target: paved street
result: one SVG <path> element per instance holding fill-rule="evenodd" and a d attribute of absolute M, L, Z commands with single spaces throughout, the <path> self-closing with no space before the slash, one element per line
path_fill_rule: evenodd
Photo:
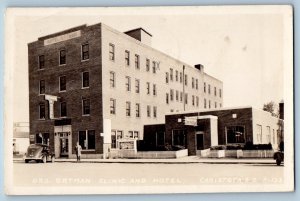
<path fill-rule="evenodd" d="M 88 185 L 92 186 L 125 185 L 160 185 L 164 184 L 171 185 L 175 185 L 224 184 L 228 183 L 241 185 L 242 184 L 277 184 L 282 182 L 284 166 L 276 166 L 275 163 L 271 164 L 206 164 L 202 163 L 170 164 L 148 164 L 140 163 L 136 164 L 122 163 L 74 163 L 70 162 L 41 164 L 43 163 L 30 163 L 26 164 L 22 161 L 14 162 L 14 185 L 19 186 L 77 186 Z"/>

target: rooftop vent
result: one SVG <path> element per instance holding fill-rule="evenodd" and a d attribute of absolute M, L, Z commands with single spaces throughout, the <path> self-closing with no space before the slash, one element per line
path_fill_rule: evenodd
<path fill-rule="evenodd" d="M 195 68 L 201 71 L 202 72 L 204 72 L 204 66 L 201 64 L 197 64 L 196 63 Z"/>

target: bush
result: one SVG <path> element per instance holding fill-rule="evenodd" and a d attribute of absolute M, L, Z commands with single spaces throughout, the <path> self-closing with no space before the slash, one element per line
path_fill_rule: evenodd
<path fill-rule="evenodd" d="M 244 147 L 243 149 L 246 150 L 272 150 L 272 146 L 269 142 L 269 144 L 254 144 L 251 142 L 247 142 Z"/>

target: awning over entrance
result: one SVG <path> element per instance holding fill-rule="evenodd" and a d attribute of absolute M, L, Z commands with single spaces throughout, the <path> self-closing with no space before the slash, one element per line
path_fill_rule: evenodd
<path fill-rule="evenodd" d="M 54 125 L 56 126 L 71 125 L 71 118 L 64 118 L 62 119 L 58 119 L 54 121 Z"/>

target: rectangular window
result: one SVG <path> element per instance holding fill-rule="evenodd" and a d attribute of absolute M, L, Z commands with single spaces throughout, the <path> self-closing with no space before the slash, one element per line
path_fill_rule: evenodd
<path fill-rule="evenodd" d="M 38 55 L 39 69 L 44 69 L 45 67 L 45 56 L 44 55 L 40 55 L 39 57 Z"/>
<path fill-rule="evenodd" d="M 182 83 L 183 75 L 181 71 L 180 73 L 180 78 L 179 76 L 180 80 L 180 83 Z"/>
<path fill-rule="evenodd" d="M 223 90 L 219 89 L 219 96 L 221 99 L 222 95 L 222 91 Z"/>
<path fill-rule="evenodd" d="M 214 95 L 217 96 L 217 90 L 215 86 L 214 89 Z"/>
<path fill-rule="evenodd" d="M 221 109 L 222 106 L 222 103 L 219 104 Z"/>
<path fill-rule="evenodd" d="M 88 99 L 82 99 L 82 109 L 83 115 L 90 115 L 90 100 Z"/>
<path fill-rule="evenodd" d="M 176 69 L 175 74 L 175 81 L 178 82 L 178 71 Z"/>
<path fill-rule="evenodd" d="M 199 98 L 200 97 L 196 96 L 196 107 L 199 107 Z"/>
<path fill-rule="evenodd" d="M 139 79 L 136 79 L 135 82 L 135 92 L 138 93 L 140 92 L 140 83 Z"/>
<path fill-rule="evenodd" d="M 62 76 L 60 77 L 59 78 L 59 90 L 60 92 L 65 91 L 66 91 L 66 76 Z"/>
<path fill-rule="evenodd" d="M 67 115 L 67 106 L 66 102 L 61 102 L 60 105 L 60 116 L 62 117 L 66 117 Z"/>
<path fill-rule="evenodd" d="M 40 80 L 39 85 L 39 94 L 45 94 L 45 80 Z"/>
<path fill-rule="evenodd" d="M 176 93 L 175 98 L 177 102 L 179 99 L 179 92 L 180 91 L 176 90 Z"/>
<path fill-rule="evenodd" d="M 196 96 L 192 95 L 192 106 L 195 106 L 195 97 Z"/>
<path fill-rule="evenodd" d="M 188 78 L 186 73 L 184 77 L 184 82 L 187 87 L 188 82 Z"/>
<path fill-rule="evenodd" d="M 211 107 L 211 100 L 209 100 L 209 110 Z"/>
<path fill-rule="evenodd" d="M 89 72 L 83 72 L 82 75 L 82 88 L 88 88 L 89 86 Z"/>
<path fill-rule="evenodd" d="M 151 109 L 150 105 L 147 105 L 147 117 L 151 117 Z"/>
<path fill-rule="evenodd" d="M 210 84 L 208 84 L 208 93 L 209 95 L 211 91 L 210 88 Z"/>
<path fill-rule="evenodd" d="M 130 53 L 127 49 L 125 52 L 125 63 L 128 67 L 130 64 Z"/>
<path fill-rule="evenodd" d="M 131 89 L 131 82 L 130 84 L 131 80 L 129 76 L 126 76 L 125 80 L 126 79 L 125 87 L 126 85 L 126 91 L 130 91 Z"/>
<path fill-rule="evenodd" d="M 196 85 L 195 86 L 197 91 L 198 89 L 198 79 L 196 79 Z"/>
<path fill-rule="evenodd" d="M 118 147 L 115 145 L 117 145 L 116 136 L 116 132 L 117 131 L 113 130 L 111 132 L 111 148 L 114 149 Z"/>
<path fill-rule="evenodd" d="M 196 88 L 195 87 L 195 82 L 194 84 L 195 80 L 194 82 L 194 77 L 192 77 L 192 89 Z"/>
<path fill-rule="evenodd" d="M 66 64 L 66 50 L 64 49 L 65 50 L 60 50 L 59 65 L 62 65 Z"/>
<path fill-rule="evenodd" d="M 111 44 L 110 42 L 109 47 L 109 59 L 113 61 L 115 60 L 115 48 L 114 44 Z"/>
<path fill-rule="evenodd" d="M 146 83 L 147 87 L 147 94 L 150 95 L 150 83 L 148 82 Z"/>
<path fill-rule="evenodd" d="M 170 68 L 170 81 L 173 81 L 173 70 L 174 69 Z"/>
<path fill-rule="evenodd" d="M 206 83 L 204 81 L 204 93 L 206 93 Z"/>
<path fill-rule="evenodd" d="M 157 116 L 157 107 L 155 106 L 153 106 L 153 117 L 156 118 Z"/>
<path fill-rule="evenodd" d="M 116 114 L 116 99 L 111 98 L 110 101 L 110 114 Z"/>
<path fill-rule="evenodd" d="M 170 73 L 166 72 L 166 83 L 169 83 L 169 74 Z"/>
<path fill-rule="evenodd" d="M 185 97 L 185 104 L 188 104 L 188 94 L 186 92 Z"/>
<path fill-rule="evenodd" d="M 205 98 L 204 100 L 204 107 L 206 110 L 207 106 L 207 102 Z"/>
<path fill-rule="evenodd" d="M 183 130 L 176 129 L 172 130 L 172 145 L 176 146 L 180 145 L 178 146 L 182 146 L 186 147 L 187 141 L 186 131 L 184 130 Z"/>
<path fill-rule="evenodd" d="M 95 148 L 95 131 L 93 130 L 87 130 L 85 131 L 79 131 L 79 144 L 82 148 L 84 150 L 94 150 Z"/>
<path fill-rule="evenodd" d="M 174 90 L 172 88 L 170 91 L 170 100 L 173 101 L 174 97 L 173 99 L 174 95 Z"/>
<path fill-rule="evenodd" d="M 38 144 L 45 144 L 49 145 L 49 133 L 37 133 L 36 136 L 35 140 L 37 141 L 34 141 Z"/>
<path fill-rule="evenodd" d="M 215 102 L 215 108 L 217 108 L 217 102 Z"/>
<path fill-rule="evenodd" d="M 113 88 L 115 87 L 115 72 L 111 71 L 110 72 L 110 87 Z"/>
<path fill-rule="evenodd" d="M 133 137 L 137 139 L 139 139 L 139 132 L 138 131 L 134 131 L 134 133 Z"/>
<path fill-rule="evenodd" d="M 45 104 L 44 103 L 40 103 L 39 106 L 39 119 L 45 119 Z"/>
<path fill-rule="evenodd" d="M 152 70 L 155 75 L 156 72 L 156 62 L 154 60 L 152 63 Z"/>
<path fill-rule="evenodd" d="M 136 103 L 136 109 L 135 107 L 136 111 L 136 117 L 140 117 L 140 104 L 138 103 Z"/>
<path fill-rule="evenodd" d="M 82 60 L 88 60 L 89 58 L 89 44 L 83 44 L 82 47 Z"/>
<path fill-rule="evenodd" d="M 180 102 L 184 101 L 183 100 L 183 92 L 180 92 Z"/>
<path fill-rule="evenodd" d="M 166 93 L 166 104 L 169 104 L 169 95 L 170 94 Z"/>
<path fill-rule="evenodd" d="M 156 88 L 156 84 L 153 84 L 153 95 L 156 96 L 157 95 Z"/>
<path fill-rule="evenodd" d="M 245 130 L 244 126 L 228 126 L 230 127 L 226 127 L 226 132 L 227 140 L 226 138 L 227 144 L 236 143 L 245 143 Z"/>
<path fill-rule="evenodd" d="M 128 100 L 126 103 L 126 116 L 131 116 L 131 104 Z"/>
<path fill-rule="evenodd" d="M 140 59 L 139 55 L 135 54 L 135 67 L 136 69 L 140 69 Z"/>
<path fill-rule="evenodd" d="M 267 144 L 271 143 L 271 131 L 270 126 L 265 127 L 267 128 L 267 137 L 266 135 L 267 140 Z"/>
<path fill-rule="evenodd" d="M 148 59 L 146 59 L 146 71 L 149 72 L 150 70 L 150 60 Z"/>

